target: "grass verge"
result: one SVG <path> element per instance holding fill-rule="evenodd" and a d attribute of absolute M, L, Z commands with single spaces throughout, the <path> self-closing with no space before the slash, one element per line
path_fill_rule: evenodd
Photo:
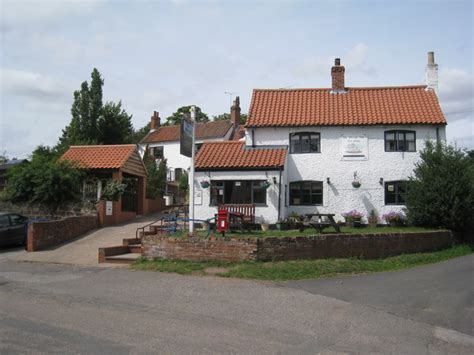
<path fill-rule="evenodd" d="M 132 265 L 133 269 L 167 272 L 173 272 L 181 274 L 197 274 L 206 275 L 206 268 L 220 267 L 228 270 L 217 274 L 217 276 L 250 279 L 278 281 L 282 281 L 329 277 L 337 275 L 380 272 L 398 270 L 442 261 L 472 253 L 474 249 L 474 245 L 460 244 L 440 251 L 425 253 L 408 254 L 392 257 L 370 260 L 354 258 L 344 259 L 326 259 L 271 262 L 245 262 L 241 263 L 209 262 L 195 262 L 180 260 L 163 260 L 159 259 L 151 261 L 141 259 Z"/>

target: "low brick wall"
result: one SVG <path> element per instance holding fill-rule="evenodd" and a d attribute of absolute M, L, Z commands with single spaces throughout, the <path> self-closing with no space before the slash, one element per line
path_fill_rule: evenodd
<path fill-rule="evenodd" d="M 40 222 L 34 222 L 28 225 L 27 247 L 27 251 L 31 252 L 55 246 L 67 241 L 75 238 L 89 231 L 99 227 L 99 221 L 97 215 L 91 215 L 89 216 L 84 216 L 68 217 L 59 220 Z"/>
<path fill-rule="evenodd" d="M 257 252 L 257 240 L 253 238 L 245 239 L 235 239 L 213 238 L 206 239 L 200 238 L 178 238 L 162 237 L 158 235 L 152 235 L 150 236 L 144 236 L 142 240 L 142 255 L 148 259 L 160 258 L 167 259 L 179 259 L 195 261 L 202 261 L 213 260 L 234 262 L 252 260 L 256 260 Z"/>
<path fill-rule="evenodd" d="M 259 240 L 257 259 L 262 261 L 281 260 L 337 258 L 359 257 L 369 259 L 392 256 L 409 253 L 424 252 L 438 250 L 450 246 L 452 242 L 452 233 L 448 231 L 432 231 L 434 232 L 362 234 L 338 234 L 280 238 L 272 237 Z"/>
<path fill-rule="evenodd" d="M 434 232 L 361 234 L 334 234 L 296 237 L 240 238 L 236 239 L 212 238 L 208 239 L 198 238 L 172 238 L 155 235 L 142 237 L 142 255 L 147 258 L 180 259 L 196 261 L 216 260 L 223 261 L 247 261 L 252 260 L 269 261 L 305 259 L 339 258 L 358 257 L 371 259 L 410 253 L 434 251 L 450 246 L 453 240 L 451 231 L 432 231 Z"/>

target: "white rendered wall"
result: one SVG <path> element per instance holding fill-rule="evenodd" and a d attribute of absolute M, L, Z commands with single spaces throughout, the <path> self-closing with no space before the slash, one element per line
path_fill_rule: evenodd
<path fill-rule="evenodd" d="M 278 203 L 279 171 L 224 171 L 222 172 L 216 171 L 210 172 L 195 172 L 195 190 L 202 190 L 202 204 L 195 206 L 195 218 L 205 220 L 214 216 L 217 212 L 217 206 L 210 206 L 210 188 L 203 189 L 199 183 L 204 180 L 210 181 L 213 180 L 267 180 L 273 184 L 266 190 L 267 194 L 267 206 L 256 207 L 255 217 L 257 223 L 275 223 L 278 219 Z M 283 187 L 285 183 L 284 174 L 284 170 L 282 173 L 282 192 L 281 197 L 282 219 L 284 212 L 284 204 Z M 273 178 L 276 178 L 276 184 L 273 183 Z"/>
<path fill-rule="evenodd" d="M 338 220 L 343 220 L 341 213 L 356 209 L 367 215 L 373 208 L 380 217 L 387 212 L 403 210 L 404 205 L 384 205 L 384 187 L 379 182 L 381 177 L 385 182 L 396 180 L 406 180 L 412 174 L 415 164 L 419 159 L 419 151 L 424 148 L 426 139 L 436 140 L 436 127 L 423 125 L 404 126 L 362 126 L 287 128 L 259 128 L 254 130 L 255 145 L 289 145 L 289 133 L 307 131 L 319 132 L 321 136 L 321 153 L 299 154 L 288 154 L 286 173 L 288 188 L 282 187 L 289 205 L 289 181 L 310 180 L 323 181 L 323 206 L 286 206 L 282 218 L 294 211 L 300 214 L 316 211 L 323 213 L 335 213 Z M 385 152 L 384 145 L 384 131 L 396 129 L 416 131 L 416 152 Z M 348 136 L 366 135 L 368 139 L 368 160 L 342 160 L 341 150 L 341 135 Z M 353 175 L 355 171 L 358 175 L 361 183 L 361 188 L 352 188 Z M 445 141 L 445 126 L 439 126 L 439 138 Z M 246 145 L 252 145 L 251 129 L 246 132 Z M 329 177 L 331 184 L 326 184 Z"/>
<path fill-rule="evenodd" d="M 185 156 L 180 154 L 180 141 L 167 141 L 169 142 L 150 143 L 146 144 L 142 142 L 139 146 L 139 151 L 142 158 L 145 152 L 147 146 L 150 148 L 162 146 L 163 148 L 163 153 L 164 157 L 167 161 L 167 167 L 172 173 L 172 181 L 174 176 L 174 169 L 179 168 L 186 169 L 184 170 L 189 171 L 191 159 Z M 232 130 L 231 128 L 224 138 L 211 139 L 201 140 L 197 140 L 196 143 L 197 144 L 203 143 L 204 141 L 208 142 L 217 141 L 224 141 L 228 140 Z"/>

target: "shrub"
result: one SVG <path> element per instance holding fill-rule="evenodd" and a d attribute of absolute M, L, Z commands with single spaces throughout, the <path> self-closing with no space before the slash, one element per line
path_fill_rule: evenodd
<path fill-rule="evenodd" d="M 416 165 L 413 176 L 409 182 L 406 203 L 409 221 L 416 226 L 440 228 L 446 228 L 459 233 L 465 232 L 474 226 L 473 220 L 474 212 L 474 166 L 473 162 L 466 153 L 452 146 L 427 142 L 426 147 L 421 153 L 421 159 Z"/>
<path fill-rule="evenodd" d="M 383 215 L 382 218 L 389 224 L 403 225 L 406 224 L 407 219 L 406 215 L 402 212 L 399 212 L 393 211 Z"/>
<path fill-rule="evenodd" d="M 107 183 L 102 192 L 101 198 L 102 200 L 113 201 L 117 201 L 120 197 L 125 191 L 127 185 L 118 180 L 112 180 Z"/>
<path fill-rule="evenodd" d="M 364 215 L 363 213 L 356 210 L 351 210 L 351 211 L 343 213 L 342 214 L 342 215 L 345 219 L 347 223 L 348 222 L 360 221 L 361 219 Z"/>

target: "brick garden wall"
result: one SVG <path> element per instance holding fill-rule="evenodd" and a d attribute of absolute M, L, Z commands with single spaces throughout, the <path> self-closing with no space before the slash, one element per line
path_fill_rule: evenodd
<path fill-rule="evenodd" d="M 195 261 L 203 261 L 212 260 L 236 262 L 250 260 L 256 260 L 257 250 L 257 241 L 255 238 L 245 239 L 235 239 L 213 238 L 206 239 L 200 238 L 180 238 L 162 237 L 158 235 L 152 235 L 150 236 L 144 236 L 142 240 L 142 255 L 148 259 L 160 258 L 167 259 L 179 259 Z"/>
<path fill-rule="evenodd" d="M 370 259 L 392 256 L 408 253 L 424 252 L 438 250 L 450 246 L 452 242 L 452 235 L 450 231 L 434 231 L 430 232 L 373 234 L 343 234 L 321 235 L 302 237 L 292 237 L 282 238 L 272 237 L 259 240 L 257 259 L 263 261 L 280 260 L 335 258 L 360 257 Z"/>
<path fill-rule="evenodd" d="M 180 259 L 196 261 L 216 260 L 223 261 L 237 261 L 260 260 L 260 261 L 335 258 L 360 257 L 370 259 L 410 253 L 433 251 L 450 246 L 452 242 L 452 235 L 450 231 L 435 231 L 431 232 L 376 234 L 339 234 L 293 237 L 282 238 L 278 237 L 236 239 L 212 238 L 208 239 L 198 238 L 172 238 L 155 235 L 142 237 L 142 255 L 147 258 Z"/>
<path fill-rule="evenodd" d="M 64 242 L 77 237 L 89 231 L 99 227 L 99 221 L 97 215 L 91 215 L 87 216 L 67 217 L 59 220 L 40 222 L 34 222 L 28 225 L 27 247 L 27 251 L 31 252 L 58 245 Z"/>

